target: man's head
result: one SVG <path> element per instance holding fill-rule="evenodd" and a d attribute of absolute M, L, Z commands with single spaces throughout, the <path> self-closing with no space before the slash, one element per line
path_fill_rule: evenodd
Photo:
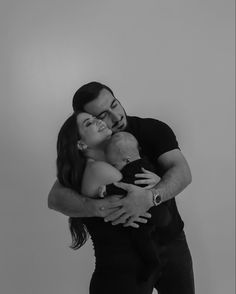
<path fill-rule="evenodd" d="M 115 97 L 111 89 L 105 85 L 97 82 L 92 82 L 82 86 L 82 87 L 77 90 L 73 98 L 73 107 L 74 111 L 83 111 L 87 112 L 100 119 L 102 119 L 113 132 L 117 132 L 121 131 L 125 129 L 127 125 L 127 120 L 125 111 L 119 101 Z"/>

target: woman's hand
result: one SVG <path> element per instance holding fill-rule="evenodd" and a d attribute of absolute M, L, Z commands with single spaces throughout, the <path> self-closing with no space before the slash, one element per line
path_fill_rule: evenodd
<path fill-rule="evenodd" d="M 148 189 L 150 189 L 156 186 L 159 181 L 160 181 L 160 177 L 154 173 L 143 168 L 142 169 L 143 173 L 137 174 L 134 176 L 137 178 L 143 178 L 139 180 L 136 180 L 134 183 L 138 185 L 140 184 L 144 184 L 148 185 L 143 188 Z"/>

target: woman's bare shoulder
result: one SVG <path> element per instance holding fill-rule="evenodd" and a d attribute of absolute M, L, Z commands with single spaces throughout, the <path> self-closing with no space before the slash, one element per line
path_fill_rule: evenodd
<path fill-rule="evenodd" d="M 116 181 L 120 181 L 122 178 L 122 176 L 119 170 L 118 170 L 108 163 L 104 161 L 88 161 L 86 168 L 85 173 L 89 178 L 94 177 L 93 180 L 97 181 L 98 182 L 102 185 L 110 184 L 111 183 Z"/>

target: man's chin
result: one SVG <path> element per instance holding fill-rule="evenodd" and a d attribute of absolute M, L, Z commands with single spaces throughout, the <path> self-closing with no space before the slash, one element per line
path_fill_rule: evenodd
<path fill-rule="evenodd" d="M 120 131 L 124 131 L 126 127 L 126 124 L 123 124 L 120 126 L 112 129 L 113 133 L 120 132 Z"/>

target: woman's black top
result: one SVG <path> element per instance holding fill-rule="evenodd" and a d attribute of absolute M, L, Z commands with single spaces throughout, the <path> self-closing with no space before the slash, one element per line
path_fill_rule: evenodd
<path fill-rule="evenodd" d="M 113 226 L 110 222 L 105 223 L 103 219 L 98 217 L 93 217 L 91 218 L 83 218 L 83 221 L 87 227 L 92 239 L 94 247 L 96 260 L 96 271 L 108 272 L 112 271 L 117 272 L 136 272 L 138 273 L 143 266 L 143 261 L 141 260 L 138 251 L 134 250 L 133 241 L 130 237 L 132 231 L 137 229 L 130 227 L 125 228 L 121 225 L 117 225 Z M 179 148 L 173 131 L 165 124 L 159 121 L 151 119 L 144 119 L 136 117 L 128 117 L 128 126 L 126 130 L 134 135 L 138 141 L 142 151 L 142 155 L 145 155 L 155 166 L 156 173 L 160 176 L 162 176 L 163 172 L 157 163 L 157 158 L 164 153 L 174 149 Z M 170 222 L 165 226 L 158 226 L 155 232 L 158 237 L 157 239 L 159 244 L 166 244 L 175 238 L 182 230 L 184 225 L 177 209 L 175 200 L 174 198 L 166 202 L 171 216 Z"/>

